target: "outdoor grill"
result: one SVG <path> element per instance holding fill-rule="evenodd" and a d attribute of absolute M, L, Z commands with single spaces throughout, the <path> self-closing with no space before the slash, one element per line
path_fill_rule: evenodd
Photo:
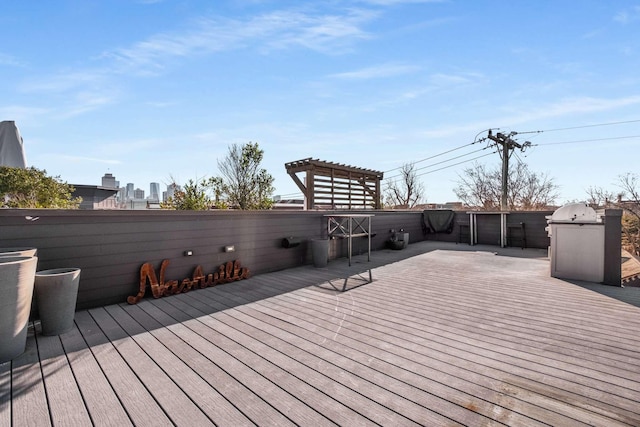
<path fill-rule="evenodd" d="M 547 231 L 551 241 L 549 252 L 551 263 L 551 276 L 553 277 L 601 283 L 604 279 L 604 266 L 605 228 L 601 216 L 594 209 L 583 203 L 572 203 L 564 206 L 555 211 L 548 219 Z"/>

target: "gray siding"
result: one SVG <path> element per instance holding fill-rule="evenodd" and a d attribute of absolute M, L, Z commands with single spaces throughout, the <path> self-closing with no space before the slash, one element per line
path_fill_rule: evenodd
<path fill-rule="evenodd" d="M 261 211 L 257 212 L 222 211 L 202 212 L 141 211 L 0 210 L 0 247 L 30 246 L 38 248 L 38 270 L 67 267 L 78 267 L 82 269 L 77 309 L 89 308 L 126 301 L 126 297 L 137 293 L 140 266 L 149 261 L 159 268 L 162 259 L 170 259 L 166 279 L 179 279 L 190 277 L 196 265 L 201 265 L 205 273 L 214 272 L 220 264 L 237 259 L 254 274 L 280 270 L 312 262 L 309 239 L 326 237 L 326 211 L 300 212 Z M 392 228 L 410 233 L 410 242 L 429 240 L 458 241 L 460 229 L 456 226 L 452 234 L 422 235 L 421 211 L 367 211 L 375 215 L 372 222 L 372 250 L 384 249 Z M 518 213 L 527 225 L 529 247 L 548 247 L 548 241 L 544 228 L 544 213 Z M 491 221 L 479 224 L 479 243 L 497 244 L 499 231 Z M 334 240 L 331 246 L 332 257 L 346 256 L 346 240 Z M 303 243 L 287 250 L 281 246 L 282 239 L 289 236 L 299 237 Z M 354 238 L 354 254 L 367 252 L 367 243 L 365 238 Z M 463 212 L 456 212 L 455 224 L 468 224 L 468 216 Z M 222 249 L 227 245 L 235 245 L 236 252 L 226 254 Z M 193 250 L 193 256 L 183 256 L 185 250 Z M 39 217 L 34 221 L 26 218 Z"/>

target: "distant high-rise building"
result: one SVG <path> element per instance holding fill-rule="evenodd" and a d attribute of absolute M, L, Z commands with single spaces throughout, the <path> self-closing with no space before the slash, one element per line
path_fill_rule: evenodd
<path fill-rule="evenodd" d="M 150 191 L 149 200 L 154 201 L 159 201 L 160 188 L 160 184 L 156 182 L 151 182 L 150 185 Z"/>
<path fill-rule="evenodd" d="M 106 173 L 102 178 L 102 187 L 114 188 L 118 188 L 119 184 L 111 173 Z"/>
<path fill-rule="evenodd" d="M 163 200 L 164 202 L 168 201 L 169 198 L 174 198 L 175 192 L 181 190 L 180 186 L 174 183 L 167 185 L 167 189 L 166 192 L 163 192 Z"/>
<path fill-rule="evenodd" d="M 125 202 L 126 198 L 126 188 L 124 187 L 119 187 L 118 190 L 118 192 L 116 196 L 116 200 L 119 205 L 119 207 L 123 207 L 121 205 Z"/>
<path fill-rule="evenodd" d="M 144 190 L 138 188 L 133 191 L 134 199 L 144 199 Z"/>
<path fill-rule="evenodd" d="M 134 188 L 135 188 L 133 183 L 127 183 L 126 188 L 126 199 L 133 199 L 134 197 Z"/>

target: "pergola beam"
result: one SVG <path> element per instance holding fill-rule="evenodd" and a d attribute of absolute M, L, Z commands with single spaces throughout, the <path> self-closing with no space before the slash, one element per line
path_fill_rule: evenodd
<path fill-rule="evenodd" d="M 331 200 L 331 209 L 340 208 L 350 209 L 367 207 L 367 202 L 371 203 L 377 209 L 381 208 L 380 182 L 383 178 L 383 172 L 314 159 L 307 158 L 285 164 L 287 172 L 305 196 L 307 209 L 316 209 L 315 200 Z M 296 174 L 302 172 L 306 172 L 306 184 L 302 182 Z M 338 200 L 342 202 L 340 206 L 335 205 Z M 318 182 L 319 189 L 315 187 Z M 328 196 L 319 196 L 323 194 Z"/>

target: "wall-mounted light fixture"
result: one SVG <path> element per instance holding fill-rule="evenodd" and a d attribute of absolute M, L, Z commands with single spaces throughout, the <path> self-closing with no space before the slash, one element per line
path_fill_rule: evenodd
<path fill-rule="evenodd" d="M 235 252 L 235 246 L 233 245 L 226 245 L 223 250 L 227 253 L 231 252 Z"/>
<path fill-rule="evenodd" d="M 185 250 L 183 253 L 184 256 L 193 256 L 193 251 L 191 250 Z"/>

